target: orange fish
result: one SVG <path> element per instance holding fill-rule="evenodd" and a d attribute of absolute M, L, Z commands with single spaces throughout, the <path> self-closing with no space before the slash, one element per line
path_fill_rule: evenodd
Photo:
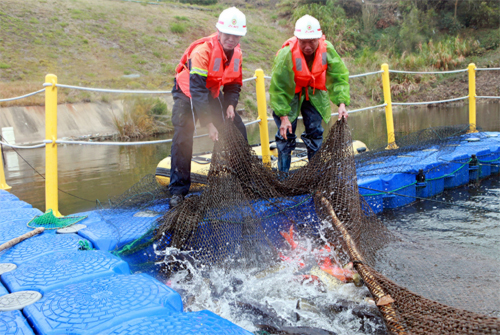
<path fill-rule="evenodd" d="M 356 272 L 353 268 L 352 263 L 347 264 L 343 269 L 340 265 L 334 258 L 333 262 L 331 256 L 332 248 L 327 244 L 321 249 L 312 251 L 312 253 L 316 254 L 316 260 L 321 270 L 333 276 L 343 282 L 348 282 L 353 280 L 353 277 Z M 308 251 L 293 240 L 293 225 L 289 228 L 289 232 L 279 232 L 286 240 L 293 250 L 297 249 L 304 251 Z M 299 267 L 302 268 L 306 266 L 305 262 L 299 257 L 287 257 L 280 253 L 280 258 L 288 262 L 294 262 L 298 263 Z"/>
<path fill-rule="evenodd" d="M 294 240 L 293 237 L 293 225 L 291 225 L 289 231 L 289 233 L 284 232 L 280 232 L 281 236 L 282 235 L 292 248 L 292 250 L 295 250 L 298 245 Z"/>

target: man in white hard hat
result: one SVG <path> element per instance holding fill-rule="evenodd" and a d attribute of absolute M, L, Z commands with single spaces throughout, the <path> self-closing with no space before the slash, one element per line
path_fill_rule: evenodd
<path fill-rule="evenodd" d="M 274 61 L 270 89 L 270 104 L 273 110 L 273 117 L 279 129 L 275 137 L 279 154 L 278 165 L 279 171 L 288 172 L 290 168 L 292 150 L 296 147 L 296 138 L 295 134 L 299 110 L 303 117 L 305 130 L 301 137 L 307 148 L 309 161 L 320 148 L 323 140 L 323 132 L 322 121 L 329 122 L 331 114 L 330 100 L 338 107 L 339 119 L 343 117 L 347 118 L 346 106 L 350 104 L 350 99 L 348 79 L 349 72 L 331 43 L 325 39 L 318 20 L 306 14 L 295 23 L 295 36 L 286 41 L 278 52 Z"/>
<path fill-rule="evenodd" d="M 211 35 L 193 42 L 185 51 L 176 70 L 173 92 L 174 104 L 172 112 L 172 121 L 175 130 L 173 139 L 169 190 L 172 196 L 169 206 L 173 207 L 182 202 L 190 187 L 191 181 L 190 177 L 193 141 L 196 119 L 200 120 L 201 125 L 208 127 L 209 137 L 214 141 L 218 141 L 218 132 L 217 127 L 221 126 L 225 120 L 232 120 L 245 138 L 247 138 L 246 129 L 241 118 L 235 111 L 238 102 L 242 84 L 242 54 L 239 44 L 241 37 L 246 34 L 246 16 L 236 8 L 232 7 L 225 10 L 220 14 L 216 27 L 218 31 Z"/>

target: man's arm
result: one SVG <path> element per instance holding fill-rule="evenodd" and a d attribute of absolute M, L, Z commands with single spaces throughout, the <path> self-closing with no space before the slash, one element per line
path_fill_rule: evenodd
<path fill-rule="evenodd" d="M 279 51 L 274 61 L 271 77 L 271 81 L 269 90 L 270 98 L 270 105 L 276 115 L 280 117 L 283 116 L 288 116 L 291 110 L 290 104 L 295 95 L 295 86 L 292 57 L 290 47 L 285 47 Z"/>
<path fill-rule="evenodd" d="M 241 89 L 241 85 L 237 84 L 227 84 L 223 87 L 224 97 L 224 109 L 226 112 L 226 117 L 229 119 L 233 120 L 235 115 L 236 106 L 237 106 L 240 94 Z"/>
<path fill-rule="evenodd" d="M 210 112 L 208 107 L 209 105 L 208 99 L 211 91 L 206 87 L 206 83 L 210 57 L 210 53 L 204 44 L 195 48 L 191 54 L 191 58 L 189 62 L 190 66 L 190 92 L 193 106 L 200 120 L 201 126 L 206 126 L 213 121 L 211 121 Z"/>
<path fill-rule="evenodd" d="M 343 116 L 347 117 L 347 113 L 345 107 L 350 104 L 350 87 L 348 81 L 349 71 L 331 43 L 327 41 L 327 56 L 328 66 L 326 76 L 326 85 L 330 100 L 339 107 L 339 119 Z"/>
<path fill-rule="evenodd" d="M 287 138 L 287 133 L 292 133 L 292 126 L 289 120 L 288 115 L 290 114 L 291 108 L 290 104 L 295 95 L 295 85 L 293 67 L 293 62 L 290 47 L 285 47 L 279 51 L 274 61 L 269 92 L 270 96 L 270 105 L 276 115 L 280 117 L 281 123 L 279 131 L 281 136 L 286 140 Z"/>

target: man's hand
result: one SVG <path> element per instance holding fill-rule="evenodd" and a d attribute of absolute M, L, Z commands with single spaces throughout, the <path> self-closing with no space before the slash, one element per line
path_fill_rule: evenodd
<path fill-rule="evenodd" d="M 280 129 L 280 134 L 286 141 L 287 139 L 287 132 L 292 133 L 292 126 L 289 120 L 288 116 L 282 116 L 284 117 L 280 117 L 281 122 Z"/>
<path fill-rule="evenodd" d="M 235 114 L 234 107 L 231 105 L 229 105 L 227 109 L 227 118 L 234 121 Z"/>
<path fill-rule="evenodd" d="M 346 107 L 344 103 L 342 103 L 339 105 L 338 112 L 338 117 L 339 121 L 343 116 L 346 120 L 348 116 L 347 110 L 346 112 Z"/>
<path fill-rule="evenodd" d="M 218 131 L 214 125 L 212 124 L 214 123 L 209 123 L 207 126 L 210 139 L 215 142 L 218 141 Z"/>

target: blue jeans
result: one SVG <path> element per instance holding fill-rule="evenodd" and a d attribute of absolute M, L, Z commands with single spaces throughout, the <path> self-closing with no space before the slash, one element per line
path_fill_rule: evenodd
<path fill-rule="evenodd" d="M 301 137 L 307 149 L 309 162 L 322 145 L 324 128 L 322 126 L 322 117 L 315 107 L 309 101 L 305 100 L 302 104 L 301 109 L 305 130 L 302 134 Z M 295 133 L 297 125 L 297 119 L 292 122 L 292 133 L 288 132 L 286 141 L 280 134 L 279 129 L 281 125 L 281 119 L 273 111 L 273 117 L 278 128 L 275 138 L 278 150 L 278 170 L 282 172 L 289 172 L 291 161 L 291 153 L 296 147 L 296 137 Z"/>

